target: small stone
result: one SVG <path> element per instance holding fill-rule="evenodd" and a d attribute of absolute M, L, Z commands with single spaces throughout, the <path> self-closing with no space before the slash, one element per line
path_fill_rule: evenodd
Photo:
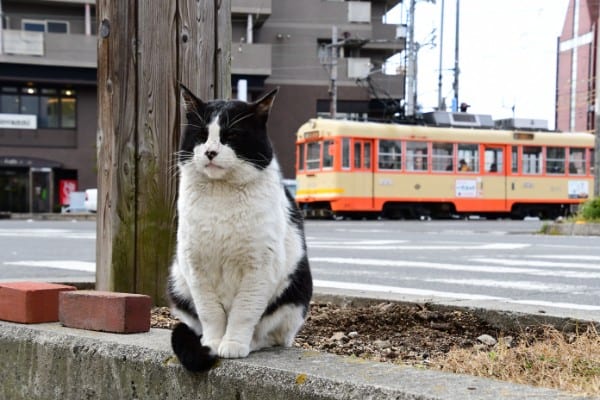
<path fill-rule="evenodd" d="M 330 341 L 343 341 L 348 340 L 348 337 L 343 333 L 345 332 L 336 332 L 331 336 Z"/>
<path fill-rule="evenodd" d="M 477 338 L 478 341 L 488 346 L 493 346 L 497 344 L 497 340 L 491 336 L 486 334 L 483 334 Z"/>
<path fill-rule="evenodd" d="M 514 338 L 511 336 L 507 336 L 503 338 L 504 343 L 507 348 L 512 348 L 514 344 Z"/>
<path fill-rule="evenodd" d="M 386 340 L 375 340 L 373 343 L 374 346 L 379 349 L 386 349 L 391 347 L 391 345 L 390 341 Z"/>
<path fill-rule="evenodd" d="M 355 331 L 348 333 L 348 335 L 347 335 L 350 339 L 354 339 L 358 337 L 359 335 L 359 333 Z"/>

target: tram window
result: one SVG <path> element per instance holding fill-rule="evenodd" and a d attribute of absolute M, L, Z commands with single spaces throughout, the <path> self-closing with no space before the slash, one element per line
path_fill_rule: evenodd
<path fill-rule="evenodd" d="M 590 152 L 590 174 L 593 175 L 595 171 L 595 153 L 593 149 L 591 149 Z"/>
<path fill-rule="evenodd" d="M 522 153 L 522 172 L 525 174 L 540 174 L 542 169 L 541 170 L 542 162 L 542 147 L 538 146 L 523 146 Z"/>
<path fill-rule="evenodd" d="M 332 140 L 327 140 L 323 142 L 323 162 L 322 164 L 323 168 L 329 168 L 333 167 L 333 156 L 332 152 L 334 148 Z"/>
<path fill-rule="evenodd" d="M 365 142 L 363 147 L 364 153 L 364 168 L 370 169 L 371 167 L 371 143 L 367 142 Z"/>
<path fill-rule="evenodd" d="M 577 175 L 581 175 L 585 174 L 585 167 L 586 163 L 585 156 L 585 148 L 571 148 L 569 151 L 569 174 Z"/>
<path fill-rule="evenodd" d="M 355 142 L 354 145 L 354 168 L 356 168 L 360 169 L 362 166 L 362 162 L 361 143 L 359 142 Z"/>
<path fill-rule="evenodd" d="M 304 151 L 305 145 L 306 144 L 302 143 L 298 145 L 298 169 L 299 171 L 303 171 L 304 169 Z"/>
<path fill-rule="evenodd" d="M 307 153 L 306 166 L 307 170 L 316 170 L 320 169 L 321 156 L 320 154 L 321 146 L 321 142 L 310 142 L 307 146 Z"/>
<path fill-rule="evenodd" d="M 466 164 L 466 169 L 459 169 L 463 171 L 475 172 L 479 172 L 479 146 L 476 144 L 458 144 L 458 159 L 463 160 Z"/>
<path fill-rule="evenodd" d="M 342 168 L 346 169 L 350 168 L 350 139 L 348 138 L 343 138 L 342 141 Z"/>
<path fill-rule="evenodd" d="M 511 169 L 512 173 L 518 173 L 518 146 L 512 146 L 511 153 Z"/>
<path fill-rule="evenodd" d="M 551 174 L 565 174 L 565 148 L 559 147 L 546 147 L 546 173 Z"/>
<path fill-rule="evenodd" d="M 453 169 L 454 149 L 454 145 L 451 143 L 432 143 L 432 171 L 452 171 Z"/>
<path fill-rule="evenodd" d="M 427 142 L 406 142 L 406 169 L 410 171 L 425 171 L 428 169 L 427 160 L 428 153 L 427 150 Z"/>
<path fill-rule="evenodd" d="M 486 148 L 484 153 L 485 171 L 493 173 L 498 172 L 503 172 L 503 148 Z"/>
<path fill-rule="evenodd" d="M 401 142 L 398 140 L 379 140 L 378 159 L 378 169 L 395 170 L 400 170 L 401 168 L 402 155 L 401 152 Z"/>

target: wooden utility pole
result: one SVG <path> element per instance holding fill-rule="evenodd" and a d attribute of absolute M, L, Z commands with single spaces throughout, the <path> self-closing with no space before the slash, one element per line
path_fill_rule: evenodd
<path fill-rule="evenodd" d="M 174 251 L 176 224 L 176 156 L 181 127 L 180 100 L 177 82 L 181 82 L 204 99 L 231 96 L 230 62 L 231 56 L 231 0 L 198 1 L 194 0 L 161 1 L 143 0 L 98 0 L 98 102 L 99 106 L 98 155 L 98 202 L 96 258 L 97 262 L 96 289 L 149 294 L 156 304 L 164 304 L 168 270 Z"/>

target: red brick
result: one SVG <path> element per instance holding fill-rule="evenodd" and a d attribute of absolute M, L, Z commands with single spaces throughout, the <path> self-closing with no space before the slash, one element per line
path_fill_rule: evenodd
<path fill-rule="evenodd" d="M 76 287 L 64 285 L 39 282 L 13 282 L 11 283 L 0 283 L 0 319 L 3 320 L 22 323 L 35 323 L 54 322 L 58 321 L 58 302 L 59 292 L 71 291 L 75 291 Z"/>
<path fill-rule="evenodd" d="M 75 292 L 63 292 L 59 297 L 59 322 L 67 327 L 99 331 L 119 333 L 131 333 L 146 332 L 150 329 L 151 297 L 144 295 L 111 292 L 82 290 Z"/>

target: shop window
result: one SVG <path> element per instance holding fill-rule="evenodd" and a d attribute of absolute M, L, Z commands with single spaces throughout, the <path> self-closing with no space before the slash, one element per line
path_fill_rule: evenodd
<path fill-rule="evenodd" d="M 18 87 L 10 86 L 0 87 L 0 113 L 9 114 L 18 114 L 37 115 L 38 119 L 37 128 L 54 129 L 75 129 L 77 126 L 76 118 L 77 102 L 76 93 L 73 89 L 41 88 L 30 86 Z"/>
<path fill-rule="evenodd" d="M 378 157 L 378 168 L 385 170 L 401 170 L 402 157 L 401 150 L 401 141 L 397 140 L 379 140 Z"/>
<path fill-rule="evenodd" d="M 69 33 L 69 22 L 65 21 L 55 20 L 47 20 L 27 19 L 23 19 L 21 23 L 22 30 L 27 31 L 37 32 L 60 33 Z"/>

